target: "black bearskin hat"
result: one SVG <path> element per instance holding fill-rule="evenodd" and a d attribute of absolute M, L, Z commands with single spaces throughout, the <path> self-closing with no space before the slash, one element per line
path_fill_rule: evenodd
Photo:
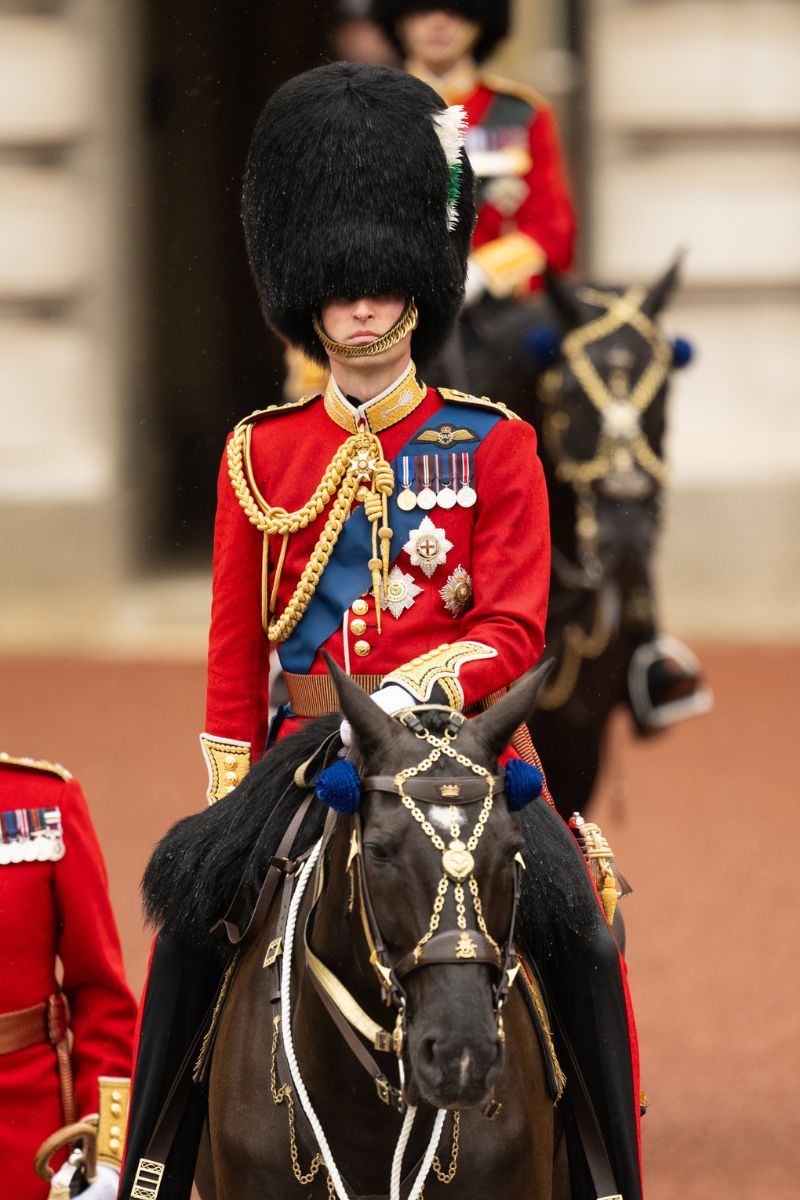
<path fill-rule="evenodd" d="M 405 53 L 405 48 L 398 37 L 396 22 L 403 17 L 425 11 L 448 10 L 480 25 L 482 31 L 472 51 L 476 61 L 480 62 L 487 58 L 501 41 L 508 35 L 510 26 L 509 0 L 374 0 L 372 14 L 375 21 L 382 26 L 389 38 Z"/>
<path fill-rule="evenodd" d="M 418 363 L 426 363 L 445 342 L 463 300 L 467 260 L 474 221 L 474 177 L 458 137 L 458 111 L 447 110 L 441 98 L 423 82 L 391 67 L 335 63 L 311 70 L 288 81 L 267 102 L 253 134 L 244 177 L 242 215 L 249 259 L 265 316 L 277 332 L 318 362 L 328 361 L 311 324 L 326 299 L 389 295 L 416 301 L 420 319 L 411 346 Z"/>

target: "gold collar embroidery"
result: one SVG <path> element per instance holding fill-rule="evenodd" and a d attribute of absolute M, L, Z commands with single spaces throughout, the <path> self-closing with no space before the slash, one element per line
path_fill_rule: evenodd
<path fill-rule="evenodd" d="M 355 409 L 342 396 L 332 377 L 328 381 L 324 395 L 324 404 L 329 416 L 343 429 L 352 434 L 356 433 L 359 422 L 365 422 L 372 433 L 378 434 L 402 420 L 416 409 L 422 401 L 427 391 L 426 386 L 417 381 L 415 368 L 412 362 L 407 372 L 386 391 Z"/>

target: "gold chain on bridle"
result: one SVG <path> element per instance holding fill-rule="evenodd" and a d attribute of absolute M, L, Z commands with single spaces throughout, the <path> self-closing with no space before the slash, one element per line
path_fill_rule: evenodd
<path fill-rule="evenodd" d="M 387 590 L 392 530 L 388 524 L 388 501 L 394 489 L 394 472 L 384 456 L 379 438 L 367 428 L 360 429 L 343 443 L 332 460 L 313 494 L 303 507 L 293 512 L 268 504 L 260 495 L 256 496 L 246 476 L 245 457 L 248 461 L 252 424 L 244 423 L 236 428 L 227 448 L 228 471 L 235 494 L 249 521 L 263 534 L 283 536 L 283 543 L 276 568 L 269 609 L 274 611 L 289 536 L 315 522 L 333 498 L 333 503 L 315 547 L 282 614 L 269 620 L 267 632 L 271 642 L 283 642 L 290 636 L 304 615 L 322 577 L 354 502 L 361 501 L 372 530 L 372 555 L 368 562 L 376 601 L 377 629 L 381 630 L 381 589 Z"/>
<path fill-rule="evenodd" d="M 412 953 L 415 960 L 419 961 L 425 945 L 437 931 L 451 880 L 454 884 L 454 898 L 458 928 L 465 932 L 463 944 L 463 957 L 470 957 L 472 952 L 466 933 L 467 928 L 465 895 L 463 881 L 467 883 L 478 928 L 501 957 L 500 949 L 486 925 L 474 872 L 474 855 L 493 807 L 494 778 L 489 771 L 452 747 L 448 732 L 441 739 L 421 726 L 413 731 L 432 747 L 430 754 L 416 765 L 402 770 L 394 777 L 401 802 L 420 826 L 442 857 L 443 873 L 438 885 L 428 930 L 422 935 Z M 450 841 L 447 845 L 415 802 L 405 791 L 404 783 L 428 770 L 443 755 L 448 756 L 487 781 L 487 792 L 473 830 L 466 843 L 462 841 L 457 806 L 449 805 Z"/>

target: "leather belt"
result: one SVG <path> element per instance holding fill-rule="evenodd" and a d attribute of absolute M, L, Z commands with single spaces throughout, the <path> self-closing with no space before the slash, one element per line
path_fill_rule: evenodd
<path fill-rule="evenodd" d="M 340 703 L 332 678 L 326 674 L 295 674 L 283 672 L 292 711 L 298 717 L 314 718 L 321 717 L 339 711 Z M 385 676 L 378 674 L 354 674 L 350 678 L 368 693 L 377 690 L 383 682 Z"/>
<path fill-rule="evenodd" d="M 46 1011 L 46 1003 L 42 1002 L 29 1008 L 0 1014 L 0 1055 L 17 1052 L 37 1044 L 49 1042 Z"/>

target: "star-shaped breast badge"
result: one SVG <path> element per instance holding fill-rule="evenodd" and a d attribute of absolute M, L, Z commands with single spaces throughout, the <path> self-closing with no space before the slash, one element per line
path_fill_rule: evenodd
<path fill-rule="evenodd" d="M 388 577 L 388 587 L 385 594 L 382 598 L 382 609 L 389 610 L 395 619 L 399 619 L 402 613 L 412 607 L 416 598 L 423 590 L 414 580 L 411 575 L 402 571 L 398 566 L 394 566 Z"/>
<path fill-rule="evenodd" d="M 409 554 L 412 565 L 417 566 L 430 578 L 438 566 L 445 564 L 448 552 L 453 548 L 453 544 L 446 538 L 444 530 L 435 526 L 430 517 L 425 516 L 421 522 L 419 527 L 410 531 L 409 539 L 403 549 Z"/>
<path fill-rule="evenodd" d="M 445 584 L 440 590 L 440 594 L 445 604 L 445 608 L 456 618 L 462 615 L 472 597 L 472 581 L 471 577 L 463 566 L 459 564 L 448 578 Z"/>

